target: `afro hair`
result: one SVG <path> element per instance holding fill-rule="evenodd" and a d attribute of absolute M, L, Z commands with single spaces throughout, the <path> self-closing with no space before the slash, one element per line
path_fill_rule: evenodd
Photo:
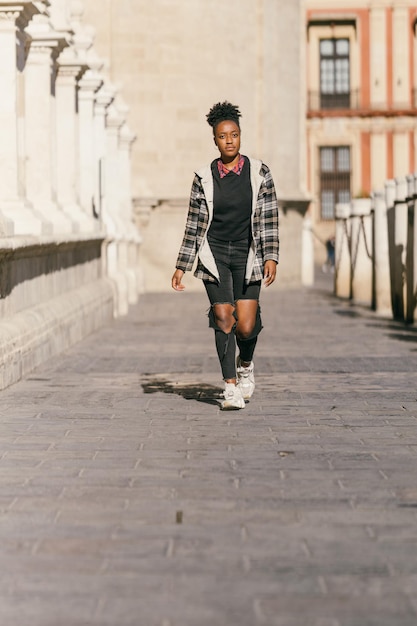
<path fill-rule="evenodd" d="M 240 127 L 239 120 L 241 114 L 238 107 L 234 105 L 227 101 L 213 105 L 209 112 L 206 116 L 208 124 L 212 127 L 214 132 L 216 127 L 220 122 L 225 121 L 232 121 L 236 123 L 238 127 Z"/>

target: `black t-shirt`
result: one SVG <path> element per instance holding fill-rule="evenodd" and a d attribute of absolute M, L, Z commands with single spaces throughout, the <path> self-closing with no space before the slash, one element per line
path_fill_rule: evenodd
<path fill-rule="evenodd" d="M 213 219 L 208 232 L 208 236 L 224 241 L 236 241 L 245 239 L 249 241 L 251 234 L 252 192 L 250 177 L 250 163 L 247 157 L 244 157 L 245 161 L 241 173 L 237 174 L 231 171 L 221 179 L 216 160 L 211 163 L 214 187 L 213 208 Z"/>

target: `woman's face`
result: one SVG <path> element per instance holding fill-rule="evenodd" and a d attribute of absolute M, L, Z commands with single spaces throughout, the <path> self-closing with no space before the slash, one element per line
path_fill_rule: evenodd
<path fill-rule="evenodd" d="M 223 121 L 218 123 L 215 129 L 214 138 L 215 143 L 219 150 L 223 162 L 226 163 L 233 161 L 239 153 L 240 149 L 240 128 L 234 121 Z"/>

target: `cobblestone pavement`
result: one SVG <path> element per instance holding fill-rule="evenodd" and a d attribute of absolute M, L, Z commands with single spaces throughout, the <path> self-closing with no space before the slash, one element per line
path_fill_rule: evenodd
<path fill-rule="evenodd" d="M 264 329 L 259 340 L 256 362 L 257 390 L 242 412 L 219 411 L 220 378 L 211 329 L 207 326 L 205 294 L 146 295 L 131 312 L 0 394 L 0 625 L 5 626 L 413 626 L 417 625 L 417 329 L 380 319 L 366 309 L 352 306 L 318 290 L 281 291 L 274 287 L 262 294 Z"/>

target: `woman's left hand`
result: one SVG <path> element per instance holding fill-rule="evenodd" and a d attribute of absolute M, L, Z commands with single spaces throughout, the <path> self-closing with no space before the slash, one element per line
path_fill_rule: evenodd
<path fill-rule="evenodd" d="M 271 285 L 275 280 L 276 276 L 276 272 L 277 264 L 275 261 L 271 260 L 267 260 L 264 265 L 264 286 L 267 287 Z"/>

